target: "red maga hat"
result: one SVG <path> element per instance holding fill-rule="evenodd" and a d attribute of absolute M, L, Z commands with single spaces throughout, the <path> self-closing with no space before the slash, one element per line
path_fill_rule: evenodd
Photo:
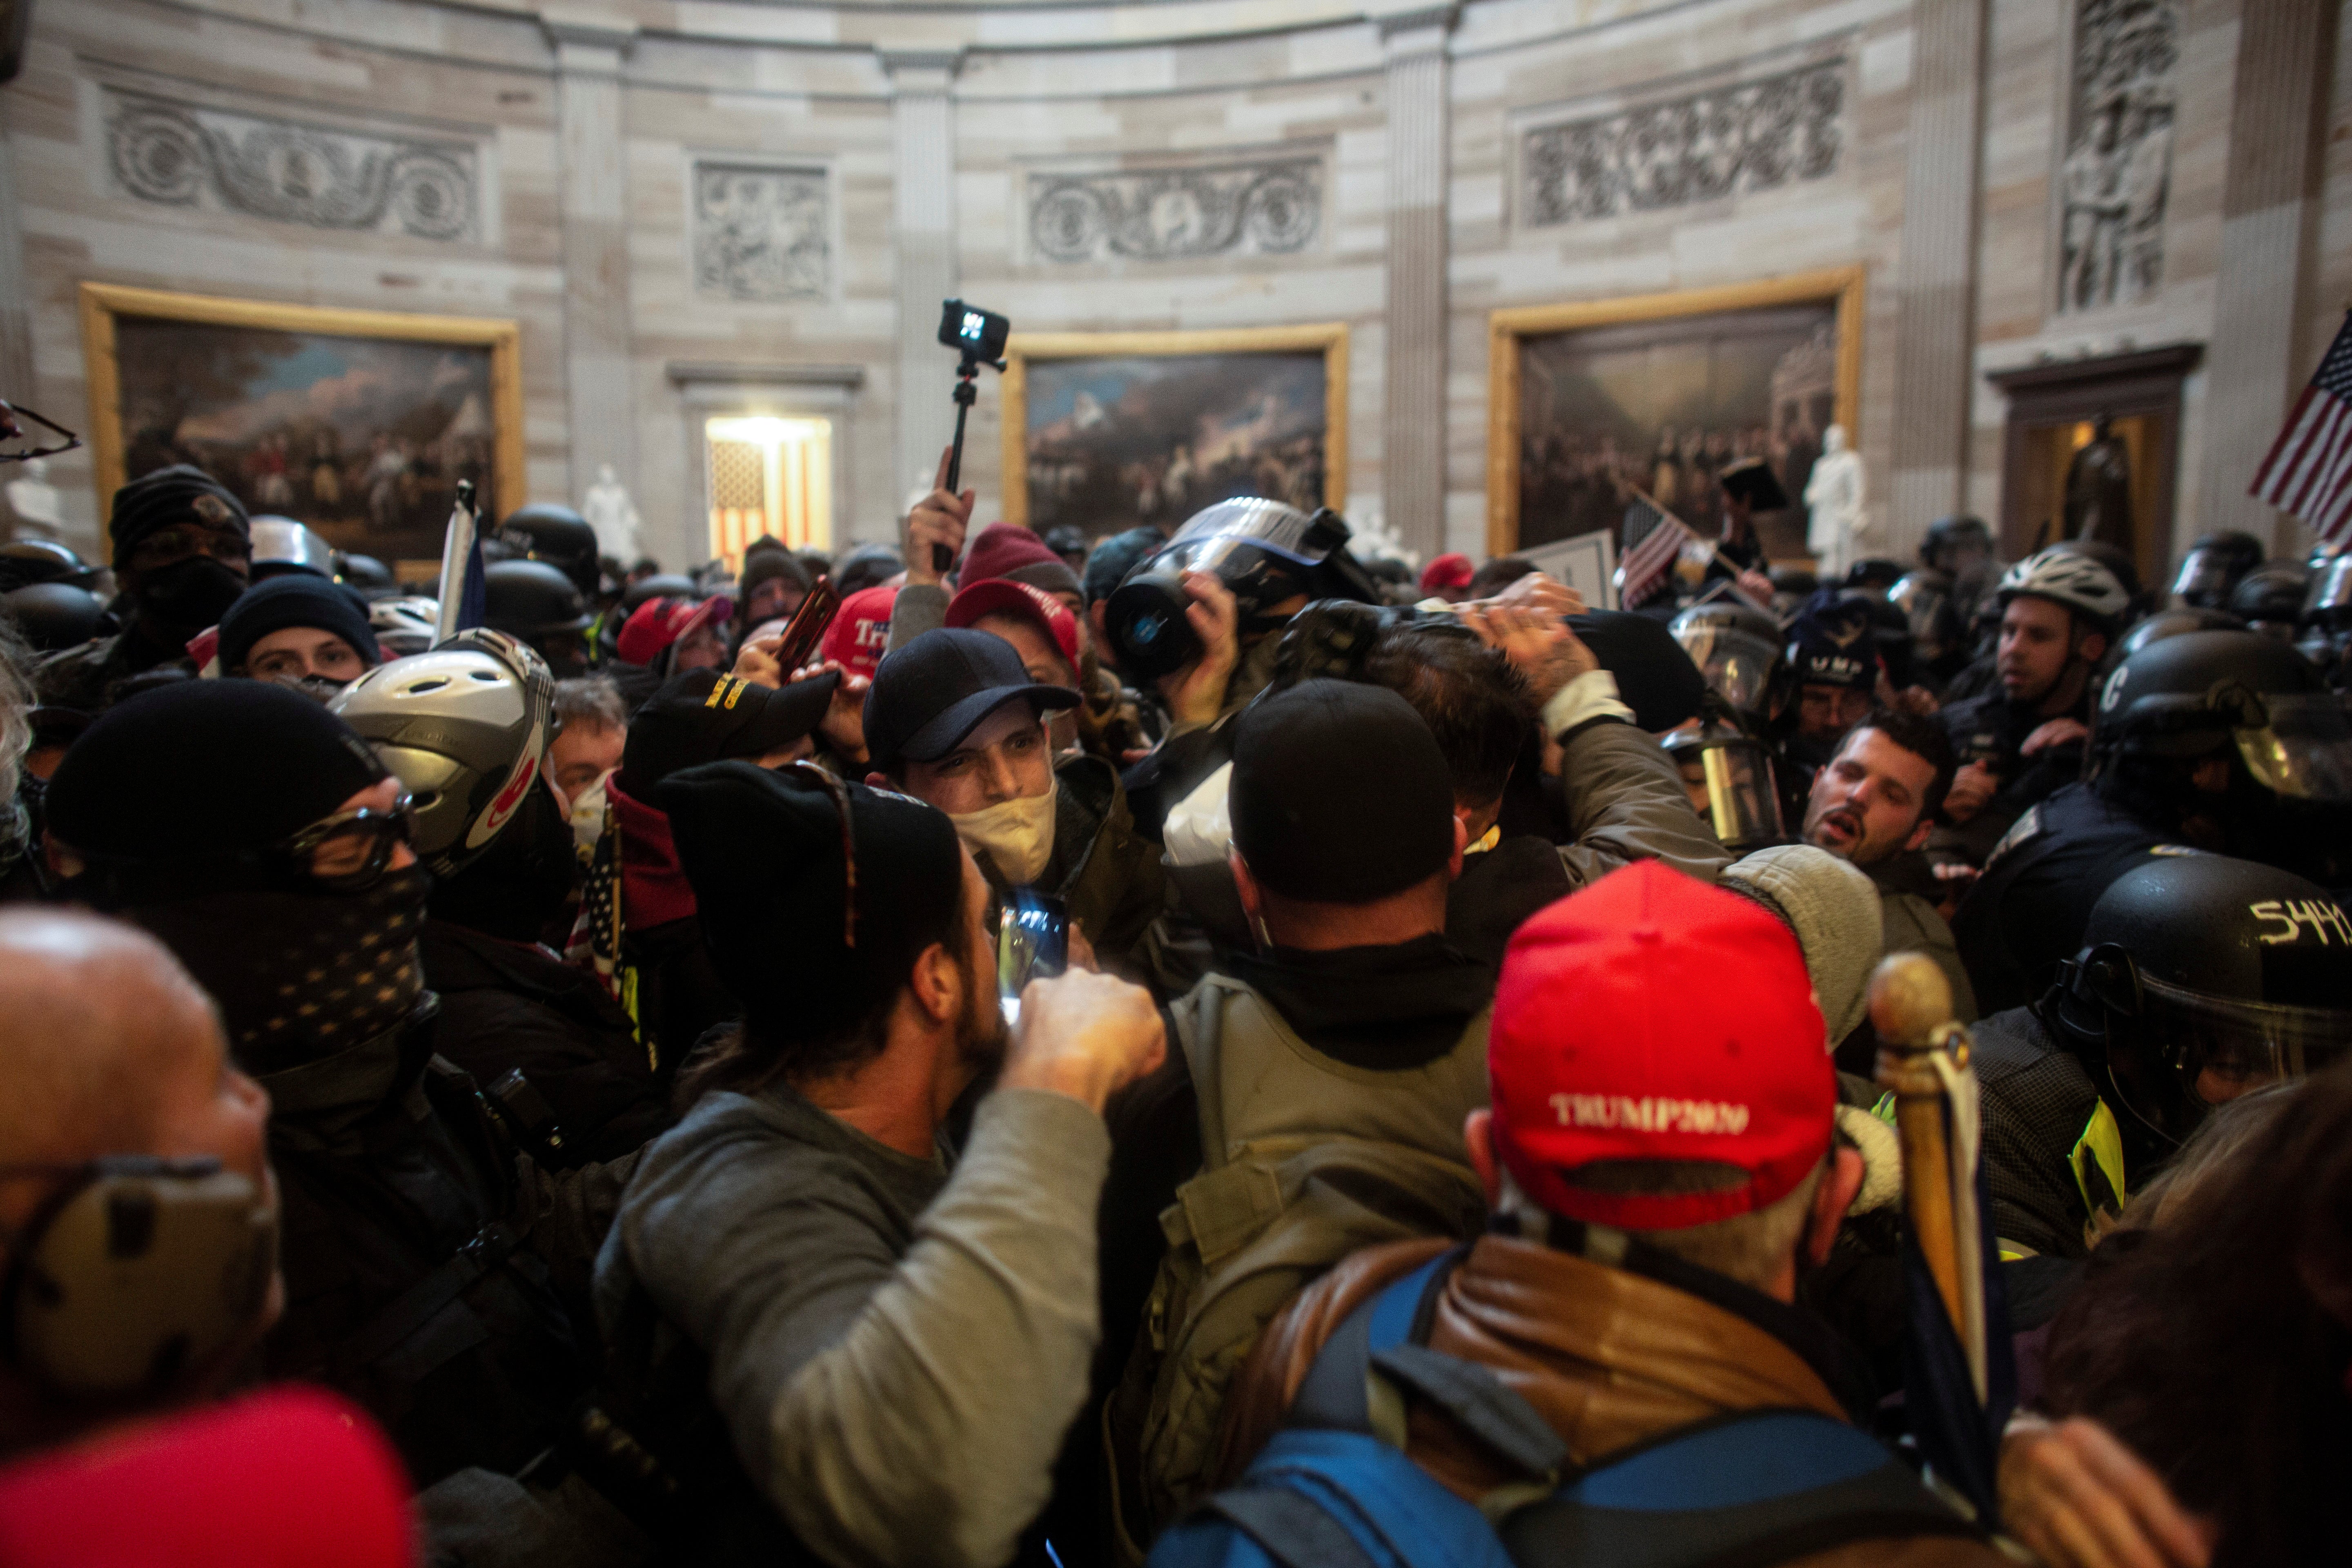
<path fill-rule="evenodd" d="M 698 600 L 685 597 L 659 598 L 647 601 L 630 615 L 618 636 L 616 652 L 622 662 L 649 666 L 659 655 L 705 622 L 724 623 L 731 618 L 734 607 L 732 599 L 721 595 Z"/>
<path fill-rule="evenodd" d="M 1790 1193 L 1828 1153 L 1837 1099 L 1834 1074 L 1801 949 L 1785 924 L 1752 901 L 1643 860 L 1545 909 L 1520 928 L 1507 949 L 1496 995 L 1488 1047 L 1494 1121 L 1499 1154 L 1523 1192 L 1550 1213 L 1633 1231 L 1677 1229 L 1760 1210 Z M 1747 1174 L 1723 1190 L 1664 1195 L 1605 1194 L 1572 1184 L 1568 1174 L 1595 1162 L 1638 1161 L 1717 1163 Z"/>
<path fill-rule="evenodd" d="M 1023 582 L 993 577 L 964 586 L 953 596 L 946 611 L 944 624 L 951 627 L 971 626 L 983 617 L 994 615 L 1012 616 L 1029 622 L 1045 631 L 1075 672 L 1078 663 L 1078 636 L 1076 617 L 1067 606 L 1046 592 Z"/>
<path fill-rule="evenodd" d="M 1452 552 L 1439 555 L 1423 568 L 1419 580 L 1420 589 L 1424 595 L 1448 589 L 1467 588 L 1475 574 L 1471 558 L 1465 553 Z"/>
<path fill-rule="evenodd" d="M 871 679 L 887 648 L 898 588 L 885 585 L 864 589 L 844 598 L 823 639 L 820 653 L 822 660 L 838 663 L 846 672 Z"/>

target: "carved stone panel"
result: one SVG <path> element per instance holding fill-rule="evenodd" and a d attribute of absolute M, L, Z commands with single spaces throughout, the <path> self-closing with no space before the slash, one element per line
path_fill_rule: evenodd
<path fill-rule="evenodd" d="M 2161 283 L 2164 226 L 2172 147 L 2180 22 L 2179 0 L 2081 0 L 2076 16 L 2068 148 L 2061 171 L 2062 208 L 2057 310 L 2064 313 L 2129 303 L 2153 293 Z"/>
<path fill-rule="evenodd" d="M 1522 132 L 1520 152 L 1521 222 L 1530 226 L 1546 226 L 1664 209 L 1826 176 L 1837 171 L 1844 144 L 1845 63 L 1836 59 L 1600 116 L 1538 125 Z"/>
<path fill-rule="evenodd" d="M 1090 173 L 1033 173 L 1028 179 L 1029 235 L 1034 254 L 1045 261 L 1067 264 L 1117 258 L 1153 260 L 1207 257 L 1296 254 L 1310 248 L 1321 232 L 1324 174 L 1319 157 L 1289 157 L 1224 164 Z"/>
<path fill-rule="evenodd" d="M 106 100 L 108 170 L 120 193 L 159 205 L 207 208 L 316 228 L 402 234 L 441 242 L 479 238 L 479 148 L 467 142 L 361 132 L 111 91 Z"/>
<path fill-rule="evenodd" d="M 703 296 L 746 301 L 790 301 L 828 299 L 832 292 L 834 258 L 826 170 L 698 161 L 692 168 L 692 253 L 696 291 Z"/>

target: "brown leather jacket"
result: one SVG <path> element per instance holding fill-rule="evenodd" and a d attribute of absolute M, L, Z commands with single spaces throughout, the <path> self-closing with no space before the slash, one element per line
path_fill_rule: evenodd
<path fill-rule="evenodd" d="M 1570 1462 L 1582 1467 L 1663 1432 L 1729 1412 L 1764 1407 L 1800 1408 L 1843 1420 L 1846 1415 L 1820 1374 L 1792 1347 L 1746 1318 L 1664 1284 L 1535 1242 L 1491 1235 L 1479 1239 L 1442 1291 L 1429 1337 L 1431 1348 L 1486 1365 L 1538 1410 L 1569 1447 Z M 1266 1329 L 1234 1382 L 1225 1409 L 1219 1485 L 1234 1480 L 1275 1431 L 1325 1340 L 1360 1303 L 1449 1245 L 1424 1239 L 1370 1249 L 1351 1257 L 1298 1296 Z M 1469 1501 L 1521 1477 L 1505 1468 L 1441 1416 L 1417 1406 L 1408 1421 L 1408 1454 L 1444 1485 Z M 1945 1536 L 1855 1542 L 1790 1561 L 1816 1568 L 1864 1563 L 1940 1568 L 2006 1563 L 1992 1547 L 1970 1537 Z"/>

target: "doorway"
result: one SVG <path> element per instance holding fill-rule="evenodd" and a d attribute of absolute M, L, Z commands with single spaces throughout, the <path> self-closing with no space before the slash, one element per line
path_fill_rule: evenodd
<path fill-rule="evenodd" d="M 793 548 L 833 548 L 833 420 L 813 416 L 728 416 L 708 417 L 702 426 L 709 553 L 731 573 L 740 573 L 745 550 L 760 536 L 775 537 Z"/>

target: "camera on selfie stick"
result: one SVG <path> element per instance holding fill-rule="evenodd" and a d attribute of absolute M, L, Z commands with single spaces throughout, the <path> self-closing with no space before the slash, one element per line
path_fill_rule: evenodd
<path fill-rule="evenodd" d="M 957 493 L 967 414 L 975 402 L 977 369 L 983 363 L 1002 373 L 1007 367 L 1002 356 L 1010 332 L 1010 319 L 951 298 L 944 301 L 938 338 L 943 345 L 958 350 L 961 356 L 953 396 L 959 413 L 944 488 L 950 494 Z M 944 544 L 933 545 L 933 570 L 944 574 L 953 563 L 953 552 Z"/>

